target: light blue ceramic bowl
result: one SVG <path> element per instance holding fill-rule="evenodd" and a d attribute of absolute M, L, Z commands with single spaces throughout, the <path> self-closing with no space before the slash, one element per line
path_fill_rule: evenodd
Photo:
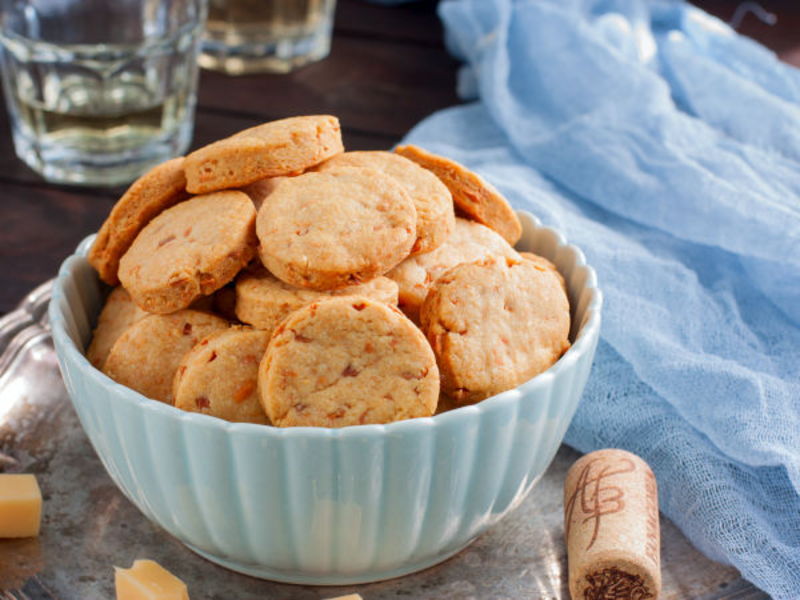
<path fill-rule="evenodd" d="M 381 425 L 368 425 L 338 429 L 304 428 L 281 429 L 250 424 L 234 424 L 153 401 L 119 385 L 92 367 L 83 355 L 105 291 L 85 257 L 91 238 L 62 264 L 50 307 L 52 330 L 64 380 L 85 431 L 113 481 L 144 514 L 202 556 L 231 569 L 271 580 L 311 584 L 352 584 L 395 577 L 430 566 L 452 556 L 519 504 L 546 470 L 558 448 L 576 408 L 589 373 L 599 335 L 601 300 L 594 273 L 581 252 L 528 214 L 520 213 L 525 233 L 517 247 L 550 257 L 566 278 L 573 315 L 572 347 L 551 369 L 516 388 L 471 406 L 432 417 Z"/>

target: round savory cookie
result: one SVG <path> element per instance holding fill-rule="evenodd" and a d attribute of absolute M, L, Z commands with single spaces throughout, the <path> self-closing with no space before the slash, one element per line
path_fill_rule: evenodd
<path fill-rule="evenodd" d="M 265 178 L 296 174 L 316 165 L 344 151 L 339 122 L 333 115 L 295 117 L 271 122 L 248 129 L 199 149 L 187 156 L 184 165 L 189 192 L 197 194 L 244 186 Z"/>
<path fill-rule="evenodd" d="M 242 273 L 236 280 L 236 317 L 243 322 L 250 324 L 256 328 L 272 332 L 289 313 L 311 302 L 331 296 L 364 296 L 386 304 L 397 305 L 398 297 L 398 288 L 396 283 L 386 277 L 380 276 L 361 284 L 329 291 L 319 291 L 294 287 L 276 278 L 264 268 L 254 268 Z"/>
<path fill-rule="evenodd" d="M 163 212 L 145 227 L 120 262 L 119 279 L 138 305 L 149 312 L 164 314 L 185 308 L 200 296 L 209 295 L 233 279 L 255 254 L 256 239 L 254 230 L 255 210 L 247 195 L 238 191 L 226 191 L 194 197 Z"/>
<path fill-rule="evenodd" d="M 374 168 L 393 178 L 405 188 L 414 202 L 417 214 L 417 237 L 411 251 L 411 255 L 429 252 L 440 246 L 451 234 L 455 226 L 455 218 L 452 195 L 445 185 L 434 174 L 402 156 L 387 151 L 358 151 L 341 154 L 315 168 L 322 172 L 343 167 L 359 167 Z"/>
<path fill-rule="evenodd" d="M 421 312 L 422 327 L 436 355 L 442 378 L 442 391 L 461 404 L 471 404 L 516 386 L 549 368 L 569 347 L 570 314 L 567 298 L 558 280 L 551 272 L 541 270 L 529 261 L 518 261 L 501 257 L 456 266 L 439 277 L 424 302 Z"/>
<path fill-rule="evenodd" d="M 174 405 L 182 410 L 210 415 L 229 421 L 268 424 L 268 419 L 259 399 L 257 389 L 258 367 L 267 347 L 270 336 L 269 332 L 234 326 L 228 329 L 214 333 L 202 340 L 185 355 L 175 374 L 172 390 Z"/>
<path fill-rule="evenodd" d="M 455 206 L 468 217 L 496 231 L 512 246 L 520 239 L 522 231 L 521 224 L 515 212 L 508 202 L 494 187 L 481 177 L 455 161 L 432 153 L 413 145 L 405 145 L 396 147 L 395 152 L 413 161 L 432 172 L 445 184 L 452 194 Z"/>
<path fill-rule="evenodd" d="M 98 322 L 93 334 L 92 340 L 86 354 L 87 359 L 98 369 L 102 369 L 108 355 L 115 342 L 130 326 L 148 315 L 148 313 L 137 306 L 124 288 L 118 286 L 110 293 L 98 318 Z"/>
<path fill-rule="evenodd" d="M 150 315 L 133 324 L 113 345 L 102 371 L 116 381 L 150 398 L 168 403 L 172 403 L 172 382 L 181 360 L 199 341 L 215 332 L 226 329 L 230 326 L 225 320 L 204 312 L 192 310 L 183 310 L 167 315 Z"/>
<path fill-rule="evenodd" d="M 119 284 L 118 274 L 119 262 L 138 234 L 152 219 L 164 210 L 187 198 L 185 177 L 183 169 L 184 157 L 178 157 L 155 167 L 136 180 L 116 203 L 100 229 L 89 251 L 88 260 L 97 271 L 101 279 L 109 285 Z"/>
<path fill-rule="evenodd" d="M 439 393 L 439 375 L 433 352 L 421 332 L 397 309 L 364 297 L 338 297 L 312 303 L 290 314 L 276 330 L 259 368 L 259 392 L 261 401 L 273 424 L 281 427 L 296 426 L 316 426 L 334 428 L 363 424 L 381 424 L 409 418 L 431 416 L 435 411 Z"/>
<path fill-rule="evenodd" d="M 360 283 L 387 272 L 407 256 L 416 238 L 416 212 L 413 202 L 403 187 L 390 177 L 372 169 L 358 168 L 343 168 L 331 172 L 321 173 L 311 172 L 285 180 L 267 197 L 258 213 L 256 229 L 260 243 L 259 254 L 263 263 L 276 277 L 294 286 L 323 290 L 336 289 Z"/>
<path fill-rule="evenodd" d="M 499 234 L 478 223 L 456 217 L 456 225 L 453 233 L 444 244 L 432 252 L 408 258 L 387 274 L 399 287 L 399 308 L 414 322 L 419 323 L 419 310 L 430 288 L 439 276 L 449 269 L 461 263 L 471 262 L 493 256 L 503 256 L 519 260 L 519 256 Z"/>

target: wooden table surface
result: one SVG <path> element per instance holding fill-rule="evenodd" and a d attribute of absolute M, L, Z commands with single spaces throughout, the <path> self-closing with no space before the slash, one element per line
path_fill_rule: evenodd
<path fill-rule="evenodd" d="M 435 13 L 436 1 L 429 0 L 393 7 L 371 5 L 358 0 L 339 0 L 331 55 L 328 59 L 289 75 L 256 75 L 233 78 L 211 72 L 201 73 L 193 149 L 258 123 L 297 114 L 331 113 L 340 117 L 347 149 L 388 149 L 422 118 L 439 109 L 459 103 L 454 91 L 458 64 L 443 48 L 441 25 Z M 85 236 L 96 231 L 123 190 L 96 189 L 50 185 L 15 157 L 7 118 L 0 116 L 0 315 L 10 311 L 29 290 L 55 275 L 59 264 Z M 775 50 L 785 61 L 800 65 L 800 8 L 794 0 L 761 1 L 761 5 L 778 16 L 777 24 L 769 27 L 750 14 L 745 17 L 739 29 Z M 729 22 L 739 2 L 732 0 L 700 0 L 696 3 Z"/>

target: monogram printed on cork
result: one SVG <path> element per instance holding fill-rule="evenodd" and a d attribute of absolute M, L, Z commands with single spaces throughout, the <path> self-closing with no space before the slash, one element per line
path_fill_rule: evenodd
<path fill-rule="evenodd" d="M 566 480 L 564 494 L 565 528 L 568 550 L 570 591 L 573 598 L 596 599 L 628 598 L 637 599 L 657 598 L 660 592 L 660 539 L 656 480 L 648 465 L 638 457 L 623 450 L 609 449 L 591 453 L 582 458 L 571 468 Z"/>
<path fill-rule="evenodd" d="M 570 523 L 576 506 L 580 506 L 580 512 L 585 516 L 582 522 L 593 522 L 593 533 L 585 550 L 591 549 L 597 539 L 602 516 L 612 514 L 625 510 L 625 493 L 622 488 L 607 481 L 620 473 L 626 473 L 636 470 L 633 462 L 627 459 L 621 459 L 619 467 L 600 464 L 603 460 L 598 458 L 590 461 L 581 470 L 575 490 L 565 507 L 566 517 L 566 535 L 569 536 Z M 579 496 L 580 502 L 576 502 Z"/>

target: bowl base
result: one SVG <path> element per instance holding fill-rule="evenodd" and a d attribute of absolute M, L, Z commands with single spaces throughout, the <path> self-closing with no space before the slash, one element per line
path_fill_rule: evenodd
<path fill-rule="evenodd" d="M 294 571 L 285 571 L 272 569 L 258 565 L 243 563 L 223 558 L 210 554 L 187 543 L 183 542 L 186 547 L 195 553 L 209 561 L 230 570 L 257 578 L 283 583 L 319 586 L 330 586 L 351 585 L 371 583 L 396 578 L 427 569 L 447 560 L 471 544 L 476 538 L 472 538 L 466 543 L 452 550 L 448 550 L 431 558 L 398 568 L 379 572 L 371 571 L 362 574 L 356 573 L 305 573 Z"/>

